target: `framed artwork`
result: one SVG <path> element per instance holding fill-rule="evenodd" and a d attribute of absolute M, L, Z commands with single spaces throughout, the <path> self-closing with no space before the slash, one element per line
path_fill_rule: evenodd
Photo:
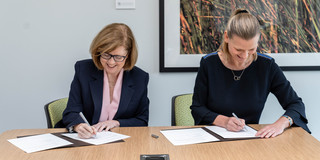
<path fill-rule="evenodd" d="M 320 6 L 317 1 L 309 0 L 294 1 L 290 0 L 254 0 L 256 1 L 238 0 L 229 1 L 221 0 L 159 0 L 160 22 L 160 72 L 196 72 L 199 66 L 201 57 L 213 52 L 217 51 L 222 41 L 223 32 L 232 11 L 238 8 L 245 8 L 261 22 L 261 35 L 258 48 L 258 52 L 266 54 L 274 58 L 277 64 L 285 71 L 320 70 L 320 11 Z"/>

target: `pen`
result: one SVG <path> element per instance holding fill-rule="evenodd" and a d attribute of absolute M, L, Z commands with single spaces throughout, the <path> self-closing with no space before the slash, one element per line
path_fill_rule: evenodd
<path fill-rule="evenodd" d="M 80 117 L 84 120 L 84 122 L 90 126 L 91 126 L 85 117 L 82 112 L 79 113 Z M 96 135 L 93 136 L 96 137 Z"/>
<path fill-rule="evenodd" d="M 241 123 L 242 123 L 238 117 L 235 113 L 232 113 L 233 116 Z M 245 126 L 244 129 L 245 130 L 246 130 Z"/>
<path fill-rule="evenodd" d="M 85 122 L 87 124 L 90 126 L 89 122 L 88 122 L 82 112 L 79 113 L 80 116 Z"/>

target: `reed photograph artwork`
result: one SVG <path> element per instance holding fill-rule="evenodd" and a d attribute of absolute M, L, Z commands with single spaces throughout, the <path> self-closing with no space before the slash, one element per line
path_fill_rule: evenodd
<path fill-rule="evenodd" d="M 265 53 L 286 53 L 290 54 L 295 53 L 301 53 L 320 52 L 320 0 L 180 0 L 180 54 L 206 54 L 214 52 L 219 48 L 221 42 L 225 27 L 230 16 L 233 11 L 238 8 L 246 8 L 251 14 L 255 15 L 261 24 L 261 35 L 258 48 L 258 52 Z"/>

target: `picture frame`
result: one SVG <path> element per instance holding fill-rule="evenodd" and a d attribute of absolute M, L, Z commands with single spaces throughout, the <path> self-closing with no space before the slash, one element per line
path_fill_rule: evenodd
<path fill-rule="evenodd" d="M 180 54 L 180 14 L 180 0 L 159 0 L 159 25 L 160 23 L 159 32 L 159 38 L 160 47 L 159 45 L 160 59 L 159 68 L 160 72 L 197 72 L 200 64 L 201 57 L 205 56 L 205 54 L 190 54 L 184 55 Z M 315 71 L 320 70 L 320 53 L 315 53 L 279 53 L 275 54 L 271 53 L 266 54 L 273 57 L 277 63 L 283 71 Z"/>

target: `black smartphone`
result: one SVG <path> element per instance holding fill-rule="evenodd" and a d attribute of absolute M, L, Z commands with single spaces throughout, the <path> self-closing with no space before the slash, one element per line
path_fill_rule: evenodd
<path fill-rule="evenodd" d="M 144 160 L 165 160 L 165 158 L 163 157 L 146 157 L 146 159 Z"/>
<path fill-rule="evenodd" d="M 169 155 L 167 154 L 159 154 L 155 155 L 140 155 L 140 160 L 169 160 Z"/>

